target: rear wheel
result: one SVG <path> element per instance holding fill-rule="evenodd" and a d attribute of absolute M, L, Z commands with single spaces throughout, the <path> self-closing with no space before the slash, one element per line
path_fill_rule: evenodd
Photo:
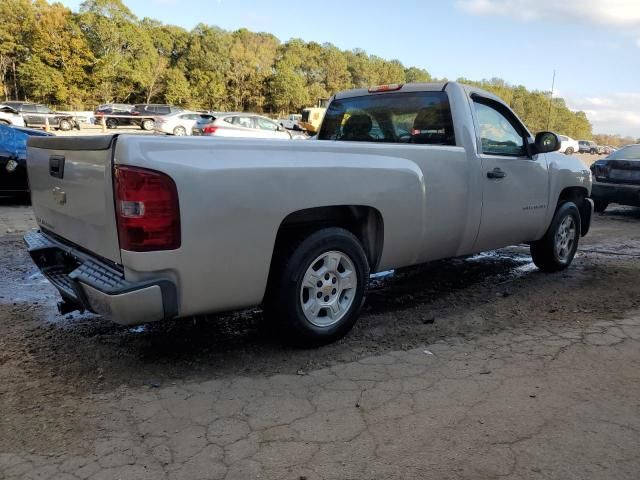
<path fill-rule="evenodd" d="M 178 126 L 174 128 L 173 133 L 176 136 L 185 136 L 187 133 L 185 127 L 181 126 Z"/>
<path fill-rule="evenodd" d="M 59 123 L 58 128 L 63 131 L 68 131 L 72 129 L 72 125 L 70 121 L 66 119 L 61 119 Z"/>
<path fill-rule="evenodd" d="M 572 155 L 574 153 L 574 149 L 572 147 L 568 147 L 565 151 L 565 154 L 568 155 Z"/>
<path fill-rule="evenodd" d="M 571 263 L 577 250 L 581 231 L 580 228 L 580 216 L 578 208 L 575 203 L 567 201 L 561 204 L 556 211 L 550 226 L 543 238 L 531 244 L 531 253 L 534 264 L 541 270 L 547 272 L 556 272 L 567 268 Z"/>
<path fill-rule="evenodd" d="M 598 213 L 604 213 L 606 209 L 608 206 L 609 202 L 599 199 L 594 199 L 594 211 Z"/>
<path fill-rule="evenodd" d="M 144 119 L 141 124 L 141 128 L 146 131 L 149 131 L 153 129 L 154 127 L 154 121 L 151 119 Z"/>
<path fill-rule="evenodd" d="M 10 122 L 6 120 L 0 119 L 0 124 L 3 125 L 10 125 Z"/>
<path fill-rule="evenodd" d="M 108 118 L 106 121 L 106 127 L 110 129 L 115 129 L 117 128 L 119 124 L 117 119 L 113 118 Z"/>
<path fill-rule="evenodd" d="M 352 328 L 355 323 L 364 300 L 368 284 L 369 268 L 367 259 L 361 244 L 353 234 L 341 228 L 325 228 L 312 234 L 281 255 L 272 273 L 268 296 L 265 303 L 265 311 L 278 325 L 285 340 L 296 345 L 309 346 L 325 344 L 340 339 Z"/>

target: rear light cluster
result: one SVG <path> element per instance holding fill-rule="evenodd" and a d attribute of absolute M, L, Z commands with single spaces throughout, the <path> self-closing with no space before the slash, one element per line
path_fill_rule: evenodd
<path fill-rule="evenodd" d="M 211 135 L 215 134 L 218 128 L 218 127 L 212 125 L 208 125 L 208 126 L 203 127 L 202 132 L 204 133 L 213 134 Z"/>
<path fill-rule="evenodd" d="M 401 89 L 403 85 L 401 84 L 389 84 L 385 85 L 380 85 L 368 88 L 368 92 L 370 93 L 374 93 L 392 91 L 396 91 Z"/>
<path fill-rule="evenodd" d="M 173 180 L 164 173 L 137 167 L 117 166 L 114 168 L 116 212 L 119 238 L 121 249 L 138 252 L 143 252 L 178 249 L 181 244 L 180 215 L 177 189 Z"/>

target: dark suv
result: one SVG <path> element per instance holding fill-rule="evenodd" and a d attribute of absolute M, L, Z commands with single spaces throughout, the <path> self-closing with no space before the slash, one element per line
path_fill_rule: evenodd
<path fill-rule="evenodd" d="M 26 127 L 45 127 L 48 119 L 49 126 L 64 131 L 68 131 L 73 128 L 80 129 L 79 125 L 72 115 L 56 112 L 44 105 L 17 101 L 7 101 L 2 104 L 10 106 L 19 112 L 22 116 Z"/>
<path fill-rule="evenodd" d="M 138 104 L 132 109 L 131 114 L 139 117 L 139 119 L 133 119 L 132 123 L 140 126 L 144 131 L 149 131 L 154 129 L 154 117 L 162 116 L 182 111 L 182 108 L 177 107 L 166 104 Z"/>
<path fill-rule="evenodd" d="M 598 153 L 597 146 L 596 142 L 591 141 L 581 140 L 577 143 L 579 143 L 579 153 L 587 153 L 594 154 Z"/>
<path fill-rule="evenodd" d="M 124 126 L 133 125 L 134 119 L 128 118 L 124 118 L 122 117 L 131 115 L 134 105 L 109 103 L 111 104 L 107 104 L 99 105 L 94 112 L 95 123 L 100 125 L 102 121 L 102 117 L 106 117 L 105 120 L 106 127 L 111 129 L 116 128 L 119 126 Z"/>

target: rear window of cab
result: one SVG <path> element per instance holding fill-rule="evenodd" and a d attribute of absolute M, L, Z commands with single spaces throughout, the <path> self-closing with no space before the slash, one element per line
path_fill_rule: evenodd
<path fill-rule="evenodd" d="M 329 105 L 318 136 L 319 140 L 358 141 L 387 143 L 400 143 L 438 145 L 456 145 L 449 99 L 445 92 L 434 91 L 432 92 L 404 92 L 369 95 L 335 100 Z"/>

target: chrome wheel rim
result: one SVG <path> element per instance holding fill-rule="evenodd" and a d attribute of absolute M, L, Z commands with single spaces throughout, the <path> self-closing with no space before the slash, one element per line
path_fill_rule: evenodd
<path fill-rule="evenodd" d="M 577 235 L 577 226 L 573 216 L 567 215 L 560 224 L 556 233 L 554 248 L 557 258 L 562 262 L 568 261 L 576 241 Z"/>
<path fill-rule="evenodd" d="M 182 127 L 178 127 L 177 129 L 176 127 L 174 134 L 177 136 L 185 136 L 186 134 L 186 130 Z"/>
<path fill-rule="evenodd" d="M 318 327 L 328 327 L 338 322 L 346 315 L 353 303 L 358 283 L 355 268 L 351 259 L 344 252 L 334 251 L 328 251 L 317 257 L 308 267 L 301 282 L 299 299 L 302 310 L 307 320 L 312 324 Z"/>

